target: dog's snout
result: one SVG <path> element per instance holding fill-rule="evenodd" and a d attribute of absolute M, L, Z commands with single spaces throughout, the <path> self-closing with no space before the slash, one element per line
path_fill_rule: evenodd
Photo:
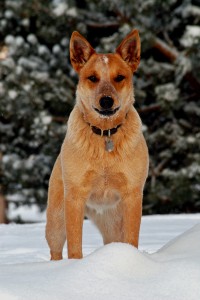
<path fill-rule="evenodd" d="M 101 98 L 99 103 L 100 103 L 101 108 L 105 109 L 109 109 L 112 108 L 113 104 L 114 104 L 114 100 L 109 96 L 105 96 Z"/>

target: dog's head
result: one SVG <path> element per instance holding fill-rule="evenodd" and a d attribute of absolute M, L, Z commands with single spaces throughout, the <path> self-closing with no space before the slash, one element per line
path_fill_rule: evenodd
<path fill-rule="evenodd" d="M 140 61 L 140 38 L 137 30 L 133 30 L 121 43 L 117 48 L 115 53 L 111 54 L 97 54 L 86 39 L 77 32 L 73 32 L 70 43 L 70 56 L 72 65 L 74 69 L 79 75 L 79 83 L 77 89 L 77 103 L 84 115 L 84 117 L 87 122 L 104 130 L 110 128 L 114 127 L 122 123 L 127 113 L 134 101 L 132 77 L 132 74 L 136 71 Z"/>

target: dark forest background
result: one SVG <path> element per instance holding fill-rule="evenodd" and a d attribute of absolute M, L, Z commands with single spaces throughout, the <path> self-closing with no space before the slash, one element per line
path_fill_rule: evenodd
<path fill-rule="evenodd" d="M 37 205 L 42 212 L 46 207 L 48 182 L 52 167 L 65 135 L 67 119 L 74 104 L 77 77 L 71 67 L 69 59 L 69 41 L 72 31 L 77 30 L 86 37 L 98 52 L 112 52 L 124 37 L 134 28 L 139 29 L 142 45 L 141 65 L 134 77 L 136 107 L 143 122 L 143 129 L 150 153 L 150 162 L 149 177 L 145 188 L 143 214 L 188 213 L 200 211 L 200 40 L 200 0 L 137 0 L 108 0 L 104 1 L 78 0 L 53 0 L 49 1 L 29 0 L 0 0 L 0 194 L 1 221 L 5 216 L 3 207 L 7 207 L 8 219 L 13 220 L 9 215 L 9 211 L 20 207 Z M 18 214 L 14 221 L 24 222 Z"/>

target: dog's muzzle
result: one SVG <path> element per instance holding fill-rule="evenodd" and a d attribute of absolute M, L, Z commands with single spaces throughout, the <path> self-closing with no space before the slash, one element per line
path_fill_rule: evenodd
<path fill-rule="evenodd" d="M 114 109 L 112 108 L 114 103 L 114 99 L 113 101 L 112 97 L 108 96 L 103 96 L 105 97 L 101 97 L 99 101 L 100 109 L 94 108 L 96 112 L 97 111 L 100 114 L 104 116 L 111 116 L 115 114 L 119 109 L 119 107 L 118 107 Z"/>
<path fill-rule="evenodd" d="M 114 115 L 119 109 L 119 107 L 118 107 L 113 110 L 100 110 L 96 108 L 94 108 L 96 112 L 97 111 L 100 115 L 109 117 L 110 116 Z"/>
<path fill-rule="evenodd" d="M 112 97 L 108 96 L 105 96 L 101 98 L 100 99 L 99 103 L 101 108 L 106 110 L 107 109 L 111 109 L 114 103 L 114 99 L 113 101 Z"/>

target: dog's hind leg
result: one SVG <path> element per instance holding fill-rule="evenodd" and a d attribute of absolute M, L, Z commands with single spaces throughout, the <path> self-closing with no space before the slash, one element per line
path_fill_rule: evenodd
<path fill-rule="evenodd" d="M 51 260 L 58 260 L 62 259 L 62 252 L 63 248 L 66 238 L 65 228 L 64 215 L 64 190 L 63 185 L 61 168 L 60 157 L 58 157 L 54 166 L 49 183 L 48 199 L 47 216 L 46 233 L 46 237 L 50 250 Z"/>
<path fill-rule="evenodd" d="M 86 214 L 97 227 L 102 235 L 104 244 L 108 244 L 114 242 L 123 242 L 124 237 L 123 228 L 122 210 L 121 205 L 117 205 L 117 207 L 106 210 L 101 213 L 98 213 L 93 210 L 88 209 L 87 207 Z"/>
<path fill-rule="evenodd" d="M 106 211 L 105 212 L 103 216 L 103 225 L 102 229 L 101 227 L 104 244 L 108 244 L 114 242 L 123 242 L 124 234 L 122 228 L 123 230 L 123 223 L 121 207 L 119 204 L 117 207 Z"/>

